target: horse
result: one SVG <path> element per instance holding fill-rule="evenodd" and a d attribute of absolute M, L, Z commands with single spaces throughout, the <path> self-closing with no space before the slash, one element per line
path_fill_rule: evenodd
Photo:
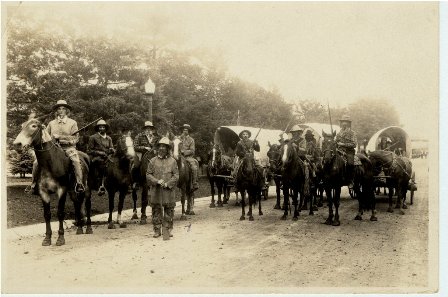
<path fill-rule="evenodd" d="M 76 180 L 71 161 L 62 148 L 57 143 L 53 142 L 51 137 L 45 129 L 39 119 L 30 119 L 22 125 L 21 131 L 12 144 L 19 150 L 33 147 L 40 170 L 38 178 L 38 189 L 43 205 L 46 228 L 46 234 L 42 244 L 44 246 L 50 246 L 52 233 L 50 222 L 51 218 L 50 206 L 51 194 L 56 193 L 58 200 L 58 209 L 57 214 L 59 222 L 58 237 L 56 244 L 58 246 L 64 245 L 65 241 L 63 223 L 65 216 L 65 205 L 67 192 L 74 203 L 77 229 L 76 234 L 82 234 L 84 222 L 82 211 L 82 206 L 85 200 L 85 206 L 87 219 L 86 224 L 86 234 L 92 234 L 91 221 L 90 217 L 91 211 L 91 203 L 88 185 L 86 187 L 86 192 L 78 193 L 74 191 Z M 87 184 L 87 178 L 89 170 L 90 160 L 86 153 L 78 152 L 82 168 L 82 179 L 84 184 Z"/>
<path fill-rule="evenodd" d="M 215 192 L 215 184 L 218 191 L 218 202 L 217 200 L 218 207 L 223 207 L 223 204 L 227 204 L 229 199 L 230 193 L 230 189 L 229 185 L 228 180 L 225 176 L 230 176 L 231 172 L 231 167 L 232 161 L 230 157 L 223 155 L 221 151 L 217 145 L 213 145 L 213 147 L 209 153 L 209 160 L 207 168 L 207 176 L 210 184 L 211 190 L 211 199 L 210 208 L 216 207 L 214 198 Z M 223 200 L 220 198 L 223 193 Z"/>
<path fill-rule="evenodd" d="M 272 181 L 273 178 L 276 188 L 276 204 L 274 205 L 274 209 L 281 209 L 280 202 L 281 185 L 282 179 L 281 171 L 282 167 L 282 162 L 281 158 L 282 156 L 281 151 L 282 147 L 281 145 L 273 144 L 272 145 L 268 142 L 269 149 L 267 153 L 269 160 L 269 171 L 268 175 Z"/>
<path fill-rule="evenodd" d="M 254 220 L 252 213 L 252 207 L 258 199 L 259 209 L 259 216 L 263 215 L 261 204 L 261 192 L 264 185 L 264 180 L 262 171 L 256 165 L 255 160 L 253 155 L 247 154 L 242 158 L 241 163 L 236 174 L 235 185 L 237 189 L 241 194 L 241 198 L 242 214 L 239 220 L 245 220 L 245 195 L 247 191 L 249 202 L 249 210 L 247 214 L 249 217 L 249 222 Z"/>
<path fill-rule="evenodd" d="M 121 215 L 123 208 L 125 197 L 132 182 L 131 173 L 131 167 L 135 154 L 132 138 L 129 136 L 123 136 L 118 139 L 116 146 L 116 150 L 112 157 L 105 162 L 107 162 L 105 176 L 105 187 L 108 194 L 109 204 L 108 229 L 116 229 L 112 217 L 112 213 L 114 209 L 115 192 L 119 192 L 117 222 L 120 228 L 124 228 L 128 225 L 122 220 Z"/>
<path fill-rule="evenodd" d="M 148 196 L 149 186 L 146 179 L 146 173 L 149 162 L 152 158 L 156 156 L 156 150 L 152 150 L 144 153 L 141 158 L 140 165 L 137 167 L 133 167 L 131 171 L 132 179 L 133 183 L 137 183 L 141 189 L 141 211 L 140 224 L 145 225 L 147 222 L 146 208 L 148 205 Z M 133 210 L 133 214 L 132 219 L 138 219 L 137 210 L 138 188 L 134 187 L 132 188 Z"/>
<path fill-rule="evenodd" d="M 294 209 L 293 220 L 298 220 L 298 216 L 300 215 L 300 208 L 298 208 L 298 198 L 300 192 L 301 203 L 304 197 L 305 171 L 305 166 L 302 160 L 300 160 L 298 153 L 295 147 L 295 144 L 291 141 L 286 141 L 281 151 L 282 157 L 282 170 L 281 168 L 282 176 L 282 181 L 284 200 L 284 213 L 281 219 L 286 220 L 288 215 L 289 199 L 290 194 L 290 190 L 292 190 L 292 197 Z M 312 208 L 310 208 L 310 212 L 312 212 Z"/>
<path fill-rule="evenodd" d="M 389 203 L 388 212 L 393 212 L 392 205 L 392 198 L 395 188 L 397 196 L 397 199 L 395 208 L 399 210 L 400 214 L 404 215 L 405 214 L 403 210 L 407 208 L 405 203 L 406 195 L 412 174 L 412 164 L 408 158 L 401 156 L 397 156 L 394 152 L 378 150 L 377 151 L 369 152 L 368 156 L 372 163 L 376 176 L 383 169 L 387 175 L 391 177 L 386 178 L 386 185 L 389 189 Z"/>
<path fill-rule="evenodd" d="M 339 211 L 341 187 L 348 183 L 345 179 L 346 165 L 346 161 L 343 156 L 343 152 L 338 150 L 334 139 L 336 133 L 330 134 L 323 133 L 324 139 L 322 146 L 323 154 L 324 188 L 327 196 L 329 211 L 329 215 L 325 222 L 326 225 L 340 226 Z M 361 154 L 356 154 L 362 165 L 356 165 L 354 169 L 354 191 L 358 200 L 359 206 L 358 213 L 354 219 L 361 220 L 362 216 L 364 210 L 370 209 L 372 212 L 370 220 L 377 221 L 375 206 L 374 185 L 373 168 L 369 159 L 365 156 Z M 333 214 L 333 203 L 335 207 L 335 214 Z"/>
<path fill-rule="evenodd" d="M 181 191 L 181 195 L 182 211 L 181 220 L 186 220 L 186 215 L 196 215 L 193 209 L 194 205 L 194 191 L 192 188 L 192 183 L 193 173 L 187 160 L 181 155 L 180 150 L 180 145 L 182 142 L 177 136 L 171 139 L 173 146 L 173 156 L 177 163 L 179 172 L 179 176 L 178 187 Z M 185 211 L 185 202 L 187 199 L 187 208 Z"/>

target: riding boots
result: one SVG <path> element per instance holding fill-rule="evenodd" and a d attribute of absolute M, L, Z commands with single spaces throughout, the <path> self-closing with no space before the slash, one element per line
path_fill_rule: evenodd
<path fill-rule="evenodd" d="M 81 165 L 81 164 L 82 163 L 74 161 L 76 162 L 72 162 L 74 167 L 75 174 L 77 183 L 75 189 L 76 192 L 80 193 L 85 191 L 85 186 L 83 185 L 83 181 L 82 177 L 83 177 Z"/>

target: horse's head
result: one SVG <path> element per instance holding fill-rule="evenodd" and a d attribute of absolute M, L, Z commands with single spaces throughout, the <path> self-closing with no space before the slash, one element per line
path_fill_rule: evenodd
<path fill-rule="evenodd" d="M 281 160 L 282 155 L 281 152 L 281 146 L 276 144 L 274 144 L 269 146 L 269 151 L 268 149 L 267 155 L 269 159 L 270 169 L 274 171 L 278 168 L 282 161 Z"/>
<path fill-rule="evenodd" d="M 16 138 L 13 143 L 15 149 L 20 152 L 21 150 L 26 148 L 30 146 L 34 146 L 41 145 L 46 142 L 51 141 L 50 135 L 44 130 L 41 122 L 37 119 L 33 118 L 22 124 L 22 130 Z"/>
<path fill-rule="evenodd" d="M 176 161 L 180 159 L 181 153 L 180 154 L 180 149 L 182 142 L 182 140 L 177 137 L 174 137 L 174 139 L 172 139 L 172 144 L 173 156 Z"/>
<path fill-rule="evenodd" d="M 322 160 L 324 164 L 328 164 L 332 161 L 336 154 L 336 143 L 334 139 L 335 135 L 335 133 L 329 134 L 325 134 L 327 133 L 323 132 L 322 151 Z"/>
<path fill-rule="evenodd" d="M 298 157 L 297 151 L 295 145 L 292 141 L 286 141 L 283 146 L 281 156 L 282 154 L 281 160 L 283 167 L 285 167 L 294 163 L 295 159 L 296 161 Z"/>
<path fill-rule="evenodd" d="M 130 160 L 132 160 L 135 156 L 134 145 L 131 137 L 126 135 L 119 138 L 117 144 L 117 148 L 115 154 L 117 157 L 122 158 L 124 157 Z"/>
<path fill-rule="evenodd" d="M 221 165 L 221 161 L 222 153 L 218 145 L 214 144 L 209 154 L 209 162 L 211 167 L 214 168 Z"/>
<path fill-rule="evenodd" d="M 390 151 L 376 150 L 377 151 L 369 152 L 368 154 L 368 158 L 370 161 L 374 169 L 375 173 L 379 173 L 382 170 L 383 166 L 389 166 L 393 163 L 394 153 Z"/>
<path fill-rule="evenodd" d="M 251 174 L 254 172 L 255 168 L 255 161 L 254 156 L 253 156 L 250 154 L 246 154 L 242 161 L 242 168 L 241 172 L 242 172 L 247 175 Z"/>

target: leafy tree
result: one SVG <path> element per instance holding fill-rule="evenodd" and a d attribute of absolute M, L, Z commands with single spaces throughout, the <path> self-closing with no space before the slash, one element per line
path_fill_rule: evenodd
<path fill-rule="evenodd" d="M 23 178 L 28 173 L 32 173 L 32 170 L 34 158 L 33 157 L 28 150 L 24 150 L 20 153 L 15 154 L 12 156 L 10 156 L 9 161 L 11 167 L 10 168 L 10 173 L 14 175 L 18 174 Z"/>

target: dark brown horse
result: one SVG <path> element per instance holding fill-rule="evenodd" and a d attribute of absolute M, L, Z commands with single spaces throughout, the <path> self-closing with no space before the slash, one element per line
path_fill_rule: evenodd
<path fill-rule="evenodd" d="M 90 195 L 85 195 L 89 190 L 87 186 L 85 193 L 75 193 L 74 188 L 76 181 L 71 161 L 61 147 L 52 141 L 51 137 L 43 128 L 41 122 L 37 119 L 30 119 L 22 125 L 22 130 L 14 141 L 14 144 L 18 150 L 28 147 L 32 147 L 35 151 L 36 157 L 40 170 L 38 178 L 38 184 L 39 194 L 43 203 L 45 223 L 46 223 L 46 236 L 42 243 L 43 247 L 51 245 L 51 240 L 52 232 L 50 223 L 51 217 L 50 206 L 51 194 L 56 193 L 58 200 L 58 209 L 57 214 L 59 222 L 58 238 L 56 244 L 58 246 L 65 244 L 63 223 L 65 216 L 65 205 L 67 192 L 74 203 L 77 226 L 77 234 L 83 234 L 83 223 L 82 206 L 85 199 L 85 205 L 87 220 L 87 226 L 86 233 L 91 234 L 92 232 L 90 215 L 91 211 L 91 206 Z M 83 177 L 83 183 L 87 184 L 87 178 L 89 170 L 89 157 L 84 153 L 78 152 L 82 167 Z"/>
<path fill-rule="evenodd" d="M 182 142 L 178 137 L 172 138 L 173 150 L 173 156 L 177 163 L 178 167 L 179 175 L 178 188 L 180 189 L 181 193 L 182 212 L 181 219 L 184 220 L 186 219 L 186 215 L 195 215 L 194 209 L 194 192 L 192 188 L 192 175 L 193 173 L 188 162 L 182 155 L 180 152 L 180 146 Z M 187 200 L 187 207 L 185 210 L 185 203 Z"/>
<path fill-rule="evenodd" d="M 118 139 L 116 146 L 116 150 L 114 154 L 107 162 L 107 166 L 105 176 L 105 187 L 107 191 L 109 200 L 109 206 L 108 229 L 116 229 L 112 217 L 112 213 L 114 209 L 115 192 L 119 192 L 117 222 L 121 228 L 126 228 L 126 223 L 122 220 L 121 215 L 123 208 L 125 198 L 132 181 L 131 174 L 131 166 L 135 153 L 131 136 L 123 136 Z"/>
<path fill-rule="evenodd" d="M 298 153 L 292 141 L 287 140 L 284 145 L 281 151 L 282 157 L 282 181 L 284 200 L 284 213 L 281 219 L 286 220 L 288 215 L 289 199 L 290 194 L 290 190 L 292 190 L 292 202 L 294 209 L 293 220 L 298 220 L 298 216 L 300 215 L 300 211 L 298 199 L 300 192 L 300 198 L 303 202 L 304 197 L 303 193 L 304 189 L 305 177 L 305 170 L 303 161 L 299 157 Z"/>
<path fill-rule="evenodd" d="M 245 220 L 245 195 L 247 191 L 249 202 L 249 210 L 247 215 L 249 216 L 249 222 L 254 220 L 252 213 L 252 207 L 257 201 L 259 205 L 259 215 L 263 215 L 261 204 L 261 192 L 264 185 L 264 182 L 262 169 L 256 166 L 254 157 L 248 153 L 242 160 L 238 170 L 236 174 L 235 184 L 237 189 L 241 194 L 241 198 L 242 214 L 239 220 Z"/>
<path fill-rule="evenodd" d="M 325 191 L 327 196 L 329 211 L 329 215 L 324 224 L 336 226 L 340 226 L 339 211 L 341 187 L 348 184 L 345 177 L 346 167 L 346 161 L 343 156 L 343 152 L 338 151 L 334 138 L 336 134 L 324 134 L 324 140 L 322 145 L 323 155 L 323 170 L 324 174 L 323 179 Z M 354 190 L 359 203 L 359 209 L 355 220 L 362 220 L 362 215 L 364 210 L 370 209 L 372 213 L 370 221 L 377 221 L 376 215 L 374 194 L 373 169 L 372 164 L 368 158 L 361 154 L 356 154 L 362 164 L 355 166 L 354 174 Z M 333 214 L 333 203 L 335 207 L 335 214 Z"/>
<path fill-rule="evenodd" d="M 383 169 L 386 175 L 391 177 L 386 178 L 386 185 L 389 189 L 389 205 L 388 212 L 393 212 L 392 205 L 392 198 L 395 188 L 397 196 L 397 199 L 395 208 L 399 210 L 400 214 L 404 214 L 403 208 L 404 209 L 408 208 L 405 203 L 406 195 L 412 174 L 412 164 L 408 158 L 396 155 L 394 152 L 379 150 L 370 152 L 368 154 L 373 166 L 375 175 L 378 175 L 381 171 Z"/>
<path fill-rule="evenodd" d="M 218 145 L 213 145 L 213 147 L 209 153 L 209 159 L 207 169 L 207 176 L 210 184 L 211 190 L 211 199 L 210 208 L 216 207 L 214 198 L 215 192 L 215 184 L 218 192 L 218 196 L 217 205 L 219 207 L 223 207 L 223 204 L 227 204 L 229 199 L 230 193 L 230 188 L 227 176 L 230 176 L 232 167 L 232 161 L 230 157 L 223 155 Z M 221 197 L 223 194 L 223 200 Z"/>
<path fill-rule="evenodd" d="M 269 169 L 268 176 L 270 180 L 274 180 L 276 187 L 276 204 L 274 205 L 274 209 L 281 209 L 280 199 L 281 199 L 280 192 L 281 194 L 282 171 L 281 172 L 282 166 L 282 159 L 281 161 L 282 156 L 281 152 L 282 146 L 277 144 L 271 145 L 268 141 L 269 149 L 267 155 L 269 159 Z"/>
<path fill-rule="evenodd" d="M 146 173 L 149 162 L 152 158 L 156 156 L 155 150 L 151 150 L 143 154 L 140 163 L 139 167 L 132 167 L 132 179 L 133 183 L 137 183 L 141 190 L 141 211 L 140 224 L 146 224 L 147 222 L 146 208 L 148 205 L 148 196 L 149 186 L 146 180 Z M 133 209 L 133 214 L 132 219 L 138 219 L 137 209 L 138 191 L 137 187 L 132 189 Z"/>

